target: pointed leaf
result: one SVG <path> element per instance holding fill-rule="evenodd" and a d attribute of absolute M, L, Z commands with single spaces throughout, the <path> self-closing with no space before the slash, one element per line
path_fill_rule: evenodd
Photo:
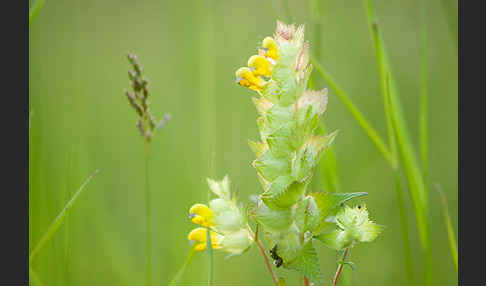
<path fill-rule="evenodd" d="M 292 222 L 292 214 L 291 209 L 281 210 L 274 210 L 267 207 L 264 203 L 260 203 L 254 212 L 254 217 L 257 222 L 265 227 L 266 230 L 271 231 L 283 231 L 287 230 L 290 226 Z"/>
<path fill-rule="evenodd" d="M 291 262 L 286 264 L 284 262 L 284 266 L 289 269 L 295 269 L 306 277 L 312 282 L 319 285 L 323 282 L 323 276 L 320 269 L 320 265 L 318 256 L 316 251 L 312 244 L 312 240 L 310 240 L 303 245 L 300 255 L 296 259 Z"/>
<path fill-rule="evenodd" d="M 284 159 L 277 157 L 267 150 L 262 156 L 256 159 L 253 163 L 253 165 L 266 181 L 274 181 L 277 177 L 287 175 L 285 174 L 290 174 L 290 165 L 288 161 Z"/>

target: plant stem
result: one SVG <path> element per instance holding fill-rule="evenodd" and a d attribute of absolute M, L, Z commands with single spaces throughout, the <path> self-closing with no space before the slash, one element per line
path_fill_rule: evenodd
<path fill-rule="evenodd" d="M 427 127 L 428 97 L 427 93 L 428 89 L 427 84 L 428 79 L 427 58 L 428 54 L 427 41 L 428 38 L 427 33 L 427 21 L 426 19 L 427 15 L 426 4 L 424 0 L 422 0 L 421 3 L 421 48 L 421 99 L 420 122 L 421 155 L 424 181 L 427 187 L 428 185 L 429 166 L 428 157 L 428 146 Z"/>
<path fill-rule="evenodd" d="M 85 187 L 91 180 L 100 170 L 95 170 L 95 172 L 89 176 L 76 192 L 73 196 L 68 202 L 63 209 L 54 220 L 49 227 L 36 246 L 32 251 L 29 256 L 29 265 L 31 264 L 34 258 L 37 254 L 43 247 L 53 236 L 57 232 L 61 226 L 67 214 L 68 213 L 78 197 Z"/>
<path fill-rule="evenodd" d="M 252 236 L 254 241 L 257 245 L 264 258 L 266 265 L 269 271 L 271 276 L 274 283 L 274 284 L 278 286 L 278 279 L 272 268 L 271 264 L 267 255 L 265 249 L 262 244 L 260 240 L 256 237 L 249 225 L 247 225 L 250 235 Z"/>
<path fill-rule="evenodd" d="M 391 166 L 395 166 L 396 162 L 393 157 L 393 156 L 377 133 L 373 128 L 369 122 L 365 119 L 363 115 L 352 102 L 348 96 L 340 87 L 336 82 L 313 55 L 311 55 L 311 62 L 314 67 L 324 80 L 328 83 L 331 90 L 333 90 L 338 97 L 355 118 L 371 140 L 373 141 L 375 145 L 383 156 Z"/>
<path fill-rule="evenodd" d="M 149 141 L 145 140 L 145 169 L 146 201 L 146 252 L 147 250 L 146 257 L 146 265 L 147 269 L 146 276 L 146 285 L 149 286 L 151 285 L 151 218 L 150 197 L 151 199 L 149 180 Z"/>
<path fill-rule="evenodd" d="M 348 254 L 349 250 L 349 248 L 346 248 L 343 255 L 341 260 L 334 277 L 332 286 L 336 286 L 340 275 L 342 271 L 344 263 L 343 263 L 345 260 Z"/>
<path fill-rule="evenodd" d="M 414 285 L 414 279 L 413 264 L 411 254 L 411 248 L 409 239 L 408 228 L 408 221 L 407 221 L 405 205 L 403 197 L 403 192 L 400 181 L 398 170 L 395 170 L 394 173 L 395 183 L 397 198 L 399 213 L 401 221 L 402 233 L 402 237 L 404 245 L 404 250 L 405 264 L 407 276 L 408 285 L 410 286 Z"/>
<path fill-rule="evenodd" d="M 439 184 L 436 184 L 437 191 L 438 191 L 440 195 L 444 213 L 444 218 L 447 230 L 449 241 L 449 242 L 451 253 L 455 267 L 456 271 L 456 275 L 458 272 L 458 257 L 457 248 L 456 244 L 454 231 L 451 222 L 448 209 L 445 195 L 441 188 Z"/>
<path fill-rule="evenodd" d="M 195 252 L 193 247 L 191 247 L 189 254 L 185 262 L 181 268 L 177 273 L 170 283 L 169 286 L 176 286 L 182 277 L 185 271 L 191 262 Z"/>

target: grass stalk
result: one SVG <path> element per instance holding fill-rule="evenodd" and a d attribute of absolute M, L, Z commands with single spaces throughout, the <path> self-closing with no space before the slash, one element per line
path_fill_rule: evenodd
<path fill-rule="evenodd" d="M 440 185 L 436 183 L 436 188 L 440 195 L 441 199 L 442 207 L 443 207 L 444 219 L 447 230 L 451 255 L 455 266 L 456 272 L 457 275 L 458 273 L 458 254 L 454 231 L 452 225 L 450 218 L 447 204 L 446 197 Z"/>
<path fill-rule="evenodd" d="M 193 247 L 191 247 L 188 255 L 185 262 L 184 262 L 183 266 L 182 266 L 174 277 L 169 284 L 169 286 L 177 286 L 180 280 L 183 276 L 187 268 L 190 264 L 191 262 L 195 252 Z"/>
<path fill-rule="evenodd" d="M 32 22 L 35 18 L 37 14 L 41 7 L 45 4 L 45 0 L 38 0 L 33 3 L 31 9 L 30 7 L 29 16 L 29 29 Z"/>
<path fill-rule="evenodd" d="M 40 279 L 36 272 L 30 267 L 29 268 L 29 279 L 30 285 L 35 286 L 43 286 L 43 284 Z"/>
<path fill-rule="evenodd" d="M 408 285 L 411 286 L 415 285 L 414 281 L 413 260 L 412 262 L 411 247 L 409 237 L 408 226 L 408 222 L 406 214 L 405 204 L 403 196 L 403 190 L 401 186 L 400 179 L 399 175 L 397 171 L 394 172 L 395 186 L 397 197 L 398 207 L 401 224 L 402 230 L 402 237 L 404 250 L 405 266 L 406 273 Z"/>
<path fill-rule="evenodd" d="M 382 92 L 388 96 L 390 107 L 389 112 L 391 116 L 393 127 L 397 141 L 401 160 L 407 179 L 410 193 L 414 207 L 420 239 L 424 252 L 426 261 L 425 278 L 426 285 L 432 284 L 432 258 L 429 243 L 429 230 L 427 218 L 427 196 L 425 184 L 415 152 L 414 152 L 410 137 L 407 131 L 406 122 L 401 107 L 398 95 L 394 87 L 390 83 L 392 82 L 391 77 L 390 67 L 385 50 L 382 38 L 378 28 L 378 24 L 375 18 L 374 12 L 371 0 L 365 0 L 365 5 L 368 23 L 375 47 L 376 55 L 379 66 L 379 74 L 381 81 Z"/>
<path fill-rule="evenodd" d="M 358 123 L 362 128 L 375 145 L 379 151 L 390 165 L 395 166 L 396 162 L 392 154 L 388 149 L 383 141 L 379 136 L 375 130 L 368 121 L 358 109 L 352 102 L 349 97 L 341 88 L 331 76 L 318 61 L 315 56 L 311 55 L 311 61 L 314 67 L 324 80 L 334 92 L 342 102 L 345 106 L 351 113 Z"/>
<path fill-rule="evenodd" d="M 214 267 L 213 251 L 211 238 L 210 233 L 211 232 L 209 228 L 207 228 L 206 235 L 208 259 L 209 272 L 208 275 L 208 286 L 212 286 L 213 284 L 213 271 Z"/>
<path fill-rule="evenodd" d="M 61 211 L 50 225 L 35 247 L 32 251 L 29 256 L 29 266 L 35 257 L 39 252 L 60 228 L 66 216 L 71 209 L 73 205 L 85 187 L 91 180 L 100 170 L 95 170 L 94 173 L 89 176 L 72 197 Z"/>
<path fill-rule="evenodd" d="M 151 264 L 151 197 L 149 175 L 149 153 L 150 143 L 145 139 L 145 150 L 144 154 L 145 160 L 145 182 L 146 190 L 145 188 L 146 201 L 145 199 L 146 205 L 146 253 L 146 285 L 149 286 L 151 285 L 151 273 L 152 269 Z"/>
<path fill-rule="evenodd" d="M 420 136 L 421 156 L 423 172 L 423 175 L 426 186 L 428 185 L 428 170 L 429 170 L 428 153 L 427 121 L 428 91 L 427 81 L 428 79 L 428 64 L 427 60 L 428 54 L 428 46 L 427 42 L 428 38 L 426 17 L 427 15 L 426 4 L 424 0 L 422 0 L 421 3 L 421 70 L 421 99 L 420 122 Z"/>

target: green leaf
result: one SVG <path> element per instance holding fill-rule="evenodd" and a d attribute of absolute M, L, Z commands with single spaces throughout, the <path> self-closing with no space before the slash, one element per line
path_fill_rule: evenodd
<path fill-rule="evenodd" d="M 256 159 L 253 163 L 253 165 L 257 171 L 261 174 L 264 179 L 268 181 L 274 181 L 277 177 L 286 175 L 286 174 L 290 175 L 290 163 L 286 159 L 277 157 L 267 150 L 262 156 Z"/>
<path fill-rule="evenodd" d="M 320 214 L 317 204 L 312 196 L 308 196 L 299 202 L 296 209 L 295 220 L 297 225 L 302 233 L 308 231 L 308 230 L 313 231 L 319 224 L 320 218 L 319 214 Z"/>
<path fill-rule="evenodd" d="M 352 239 L 345 235 L 345 232 L 341 230 L 334 230 L 334 231 L 323 233 L 316 236 L 314 237 L 317 239 L 327 246 L 328 247 L 335 250 L 341 250 L 351 245 Z"/>
<path fill-rule="evenodd" d="M 313 197 L 318 207 L 319 211 L 319 225 L 314 230 L 316 233 L 322 230 L 325 226 L 329 224 L 326 220 L 329 216 L 334 216 L 338 211 L 340 206 L 345 202 L 351 199 L 362 196 L 367 195 L 367 192 L 345 193 L 329 193 L 316 192 L 308 194 Z"/>
<path fill-rule="evenodd" d="M 278 129 L 267 137 L 267 143 L 270 150 L 275 156 L 280 157 L 289 157 L 294 150 L 293 143 L 295 141 L 292 135 L 292 124 L 288 123 L 283 125 Z"/>
<path fill-rule="evenodd" d="M 291 209 L 281 210 L 274 210 L 267 207 L 264 203 L 260 203 L 254 212 L 254 217 L 257 222 L 265 227 L 269 231 L 283 231 L 287 230 L 290 226 L 292 222 L 292 214 Z"/>
<path fill-rule="evenodd" d="M 266 143 L 262 142 L 256 142 L 249 140 L 248 139 L 248 143 L 253 152 L 255 153 L 256 157 L 260 157 L 267 149 L 268 151 L 268 146 Z"/>
<path fill-rule="evenodd" d="M 319 285 L 323 282 L 323 276 L 320 269 L 320 265 L 318 256 L 316 251 L 312 244 L 312 240 L 310 240 L 304 244 L 300 253 L 298 257 L 294 260 L 286 264 L 284 262 L 284 267 L 296 270 L 301 273 L 306 277 L 312 282 Z"/>
<path fill-rule="evenodd" d="M 292 175 L 295 180 L 300 181 L 306 177 L 313 175 L 313 169 L 316 165 L 317 161 L 316 160 L 317 155 L 312 145 L 308 144 L 302 147 L 298 152 L 295 157 L 292 161 Z"/>
<path fill-rule="evenodd" d="M 273 106 L 272 102 L 271 102 L 263 97 L 258 97 L 260 98 L 254 97 L 252 97 L 252 100 L 255 105 L 256 108 L 260 115 L 265 116 L 267 111 Z"/>
<path fill-rule="evenodd" d="M 272 103 L 277 103 L 279 98 L 278 94 L 279 92 L 279 87 L 277 83 L 273 80 L 270 80 L 262 89 L 262 96 L 267 100 Z"/>
<path fill-rule="evenodd" d="M 285 209 L 290 207 L 300 200 L 304 192 L 307 185 L 310 180 L 305 180 L 307 181 L 301 183 L 297 181 L 294 181 L 292 177 L 288 176 L 279 177 L 269 185 L 269 187 L 261 196 L 261 198 L 269 208 L 280 210 Z"/>

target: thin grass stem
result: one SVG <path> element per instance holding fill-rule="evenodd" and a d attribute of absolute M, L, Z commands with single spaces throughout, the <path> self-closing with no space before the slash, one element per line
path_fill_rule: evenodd
<path fill-rule="evenodd" d="M 420 136 L 421 156 L 423 172 L 423 175 L 426 186 L 428 185 L 429 164 L 428 159 L 428 143 L 427 130 L 428 98 L 428 87 L 427 83 L 428 79 L 428 63 L 427 59 L 428 55 L 428 47 L 427 40 L 428 42 L 427 23 L 426 16 L 427 12 L 426 8 L 426 4 L 424 0 L 422 0 L 421 3 L 421 72 L 421 99 L 420 122 Z"/>
<path fill-rule="evenodd" d="M 411 247 L 409 237 L 408 226 L 408 222 L 406 214 L 405 204 L 403 196 L 403 190 L 401 186 L 400 179 L 398 171 L 394 171 L 395 186 L 397 197 L 398 207 L 402 230 L 402 237 L 404 250 L 405 266 L 406 273 L 408 285 L 411 286 L 415 285 L 414 281 L 413 260 L 412 262 Z"/>
<path fill-rule="evenodd" d="M 213 284 L 213 262 L 214 264 L 213 255 L 213 251 L 211 238 L 210 234 L 211 232 L 209 228 L 207 228 L 206 235 L 206 241 L 208 257 L 208 264 L 209 268 L 208 279 L 208 286 L 212 286 Z"/>
<path fill-rule="evenodd" d="M 51 224 L 38 243 L 32 251 L 29 256 L 29 263 L 30 265 L 35 257 L 44 246 L 53 236 L 59 229 L 63 222 L 67 214 L 71 209 L 73 205 L 85 187 L 91 180 L 100 170 L 95 170 L 93 174 L 90 175 L 80 187 L 54 220 Z"/>
<path fill-rule="evenodd" d="M 146 255 L 146 285 L 149 286 L 152 284 L 151 277 L 151 273 L 152 269 L 151 264 L 151 194 L 150 190 L 149 169 L 149 153 L 150 143 L 145 139 L 145 150 L 144 154 L 145 160 L 145 184 L 146 188 L 145 191 L 146 201 L 145 199 L 146 207 Z"/>
<path fill-rule="evenodd" d="M 458 273 L 458 254 L 456 241 L 454 232 L 449 214 L 446 198 L 446 197 L 440 185 L 436 183 L 436 188 L 440 195 L 443 209 L 445 225 L 446 225 L 448 236 L 450 249 L 452 258 L 455 266 L 456 272 L 457 275 Z"/>
<path fill-rule="evenodd" d="M 30 267 L 29 268 L 29 280 L 31 285 L 34 286 L 43 286 L 43 284 L 40 279 L 36 272 Z"/>
<path fill-rule="evenodd" d="M 194 255 L 195 252 L 194 247 L 191 247 L 188 255 L 185 262 L 184 262 L 183 266 L 182 266 L 174 277 L 169 284 L 169 286 L 177 286 L 180 280 L 183 276 L 187 268 L 190 264 Z"/>
<path fill-rule="evenodd" d="M 45 4 L 45 0 L 38 0 L 33 3 L 31 9 L 30 7 L 29 16 L 29 28 L 32 22 L 35 18 L 37 14 L 41 7 Z"/>
<path fill-rule="evenodd" d="M 317 60 L 312 54 L 311 56 L 311 61 L 313 65 L 323 79 L 323 80 L 327 82 L 329 86 L 334 92 L 357 121 L 358 123 L 363 129 L 368 136 L 373 142 L 379 151 L 385 159 L 391 166 L 395 166 L 396 164 L 392 154 L 388 149 L 383 141 L 379 136 L 375 130 L 365 118 L 361 112 L 358 109 L 352 102 L 346 93 L 345 93 L 331 76 Z"/>

